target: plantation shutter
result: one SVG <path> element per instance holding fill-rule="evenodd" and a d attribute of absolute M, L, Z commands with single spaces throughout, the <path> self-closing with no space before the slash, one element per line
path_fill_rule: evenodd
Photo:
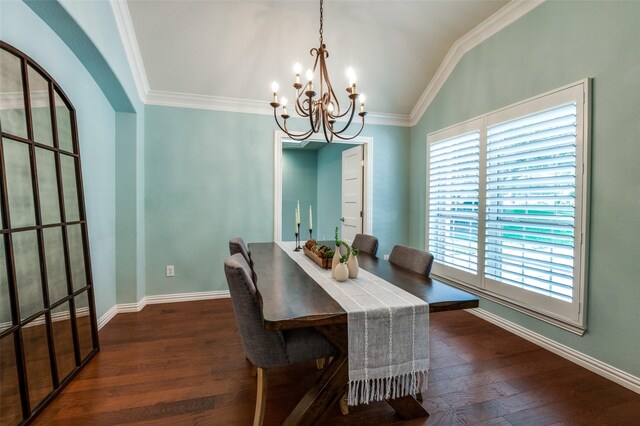
<path fill-rule="evenodd" d="M 429 250 L 433 255 L 437 264 L 475 275 L 478 270 L 478 227 L 480 136 L 480 130 L 473 131 L 429 144 L 429 223 L 428 232 Z"/>
<path fill-rule="evenodd" d="M 485 278 L 564 301 L 572 302 L 574 279 L 574 250 L 576 197 L 576 102 L 563 105 L 487 127 L 486 198 L 485 262 L 484 273 Z"/>

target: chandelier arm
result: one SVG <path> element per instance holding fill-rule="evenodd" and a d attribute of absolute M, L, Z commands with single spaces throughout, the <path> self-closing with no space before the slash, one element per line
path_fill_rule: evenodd
<path fill-rule="evenodd" d="M 323 126 L 324 133 L 325 137 L 325 140 L 327 140 L 327 142 L 331 143 L 333 139 L 334 134 L 329 129 L 329 133 L 328 135 L 326 126 Z"/>
<path fill-rule="evenodd" d="M 317 106 L 316 107 L 314 112 L 315 118 L 315 125 L 313 128 L 314 133 L 318 133 L 323 122 L 322 111 L 321 107 Z"/>
<path fill-rule="evenodd" d="M 351 124 L 353 120 L 355 113 L 355 105 L 353 102 L 353 108 L 349 108 L 351 109 L 351 113 L 348 121 L 344 127 L 340 131 L 334 132 L 335 135 L 339 135 L 346 131 Z M 364 118 L 363 116 L 363 120 L 364 122 Z"/>
<path fill-rule="evenodd" d="M 304 92 L 300 92 L 297 97 L 296 100 L 295 109 L 299 116 L 306 118 L 308 115 L 304 108 L 300 102 L 300 98 L 301 99 Z"/>
<path fill-rule="evenodd" d="M 332 115 L 332 118 L 336 118 L 337 119 L 342 118 L 352 113 L 352 107 L 354 112 L 356 108 L 355 105 L 355 100 L 350 100 L 349 104 L 349 108 L 347 108 L 344 112 L 344 113 L 336 115 Z M 337 97 L 336 99 L 336 104 L 337 102 Z"/>
<path fill-rule="evenodd" d="M 330 122 L 328 118 L 328 114 L 325 110 L 325 112 L 323 112 L 323 118 L 322 122 L 323 130 L 325 136 L 325 140 L 330 143 L 333 139 L 334 134 L 333 129 L 333 125 L 331 121 Z M 329 133 L 326 133 L 328 129 Z"/>
<path fill-rule="evenodd" d="M 328 70 L 326 66 L 325 58 L 324 54 L 329 55 L 328 50 L 327 52 L 323 45 L 320 49 L 320 53 L 322 53 L 322 57 L 320 59 L 320 72 L 321 76 L 320 80 L 321 88 L 322 88 L 323 80 L 326 82 L 327 90 L 329 97 L 328 101 L 331 102 L 332 98 L 334 100 L 336 107 L 336 115 L 331 114 L 332 117 L 342 117 L 340 103 L 338 98 L 336 95 L 332 85 L 330 81 Z M 323 93 L 321 89 L 321 94 Z"/>
<path fill-rule="evenodd" d="M 342 140 L 352 140 L 359 136 L 362 131 L 364 127 L 365 122 L 364 121 L 364 116 L 362 116 L 362 121 L 361 126 L 359 130 L 355 135 L 349 136 L 341 136 L 340 134 L 336 133 L 333 134 L 338 138 Z"/>
<path fill-rule="evenodd" d="M 277 117 L 276 110 L 274 107 L 274 118 L 279 128 L 285 133 L 292 139 L 297 141 L 301 141 L 305 140 L 309 138 L 313 132 L 312 130 L 309 131 L 305 133 L 294 133 L 288 130 L 286 124 L 286 119 L 284 122 L 284 127 L 281 125 Z"/>
<path fill-rule="evenodd" d="M 311 130 L 314 131 L 316 127 L 317 120 L 317 116 L 316 119 L 316 123 L 314 123 L 314 115 L 312 98 L 308 97 L 308 114 L 310 122 Z"/>

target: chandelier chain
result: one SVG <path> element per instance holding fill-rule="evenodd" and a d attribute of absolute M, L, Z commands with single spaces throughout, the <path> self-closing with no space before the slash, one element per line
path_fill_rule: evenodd
<path fill-rule="evenodd" d="M 323 43 L 323 0 L 320 0 L 320 26 L 319 31 L 320 36 L 319 38 L 321 47 Z"/>

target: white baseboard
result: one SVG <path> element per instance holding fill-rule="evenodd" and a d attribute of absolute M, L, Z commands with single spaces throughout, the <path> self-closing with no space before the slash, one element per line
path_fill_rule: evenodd
<path fill-rule="evenodd" d="M 113 318 L 119 313 L 128 313 L 141 311 L 146 305 L 155 304 L 171 303 L 193 301 L 226 298 L 230 297 L 229 290 L 223 291 L 214 291 L 187 293 L 144 296 L 138 303 L 132 303 L 118 304 L 109 309 L 106 313 L 101 316 L 98 321 L 98 330 L 103 327 Z"/>
<path fill-rule="evenodd" d="M 145 300 L 146 304 L 153 304 L 170 303 L 192 301 L 213 299 L 226 298 L 230 297 L 229 290 L 217 291 L 199 292 L 189 293 L 171 294 L 147 296 L 142 300 Z"/>
<path fill-rule="evenodd" d="M 531 342 L 589 370 L 639 394 L 640 392 L 640 378 L 630 374 L 585 354 L 511 322 L 480 308 L 466 309 L 466 311 L 474 315 L 498 326 Z"/>
<path fill-rule="evenodd" d="M 97 320 L 98 330 L 99 330 L 107 324 L 111 319 L 115 317 L 118 312 L 118 308 L 117 305 L 114 305 L 104 314 Z"/>

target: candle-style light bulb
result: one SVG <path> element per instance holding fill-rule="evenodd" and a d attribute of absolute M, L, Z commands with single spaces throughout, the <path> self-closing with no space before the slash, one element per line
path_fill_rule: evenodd
<path fill-rule="evenodd" d="M 355 72 L 352 67 L 349 67 L 346 72 L 348 78 L 350 83 L 355 82 L 356 80 L 356 76 Z"/>
<path fill-rule="evenodd" d="M 288 99 L 287 98 L 283 96 L 281 99 L 281 104 L 283 107 L 287 107 L 286 106 L 288 102 Z"/>
<path fill-rule="evenodd" d="M 365 108 L 365 103 L 366 97 L 364 94 L 360 94 L 359 96 L 360 106 L 360 111 L 361 113 L 364 112 Z"/>
<path fill-rule="evenodd" d="M 314 75 L 312 70 L 311 69 L 307 69 L 306 73 L 306 77 L 308 82 L 308 87 L 307 91 L 309 92 L 313 92 L 313 86 L 312 82 Z"/>
<path fill-rule="evenodd" d="M 332 114 L 334 111 L 334 105 L 331 103 L 329 103 L 327 109 L 330 114 Z"/>
<path fill-rule="evenodd" d="M 301 64 L 296 62 L 294 65 L 293 69 L 296 76 L 295 78 L 295 82 L 296 84 L 300 84 L 300 75 L 302 68 Z"/>
<path fill-rule="evenodd" d="M 347 76 L 349 80 L 349 85 L 351 93 L 354 94 L 356 93 L 356 85 L 357 77 L 355 72 L 351 66 L 347 70 Z"/>
<path fill-rule="evenodd" d="M 279 84 L 275 81 L 273 81 L 271 85 L 272 91 L 276 94 L 279 89 Z"/>

